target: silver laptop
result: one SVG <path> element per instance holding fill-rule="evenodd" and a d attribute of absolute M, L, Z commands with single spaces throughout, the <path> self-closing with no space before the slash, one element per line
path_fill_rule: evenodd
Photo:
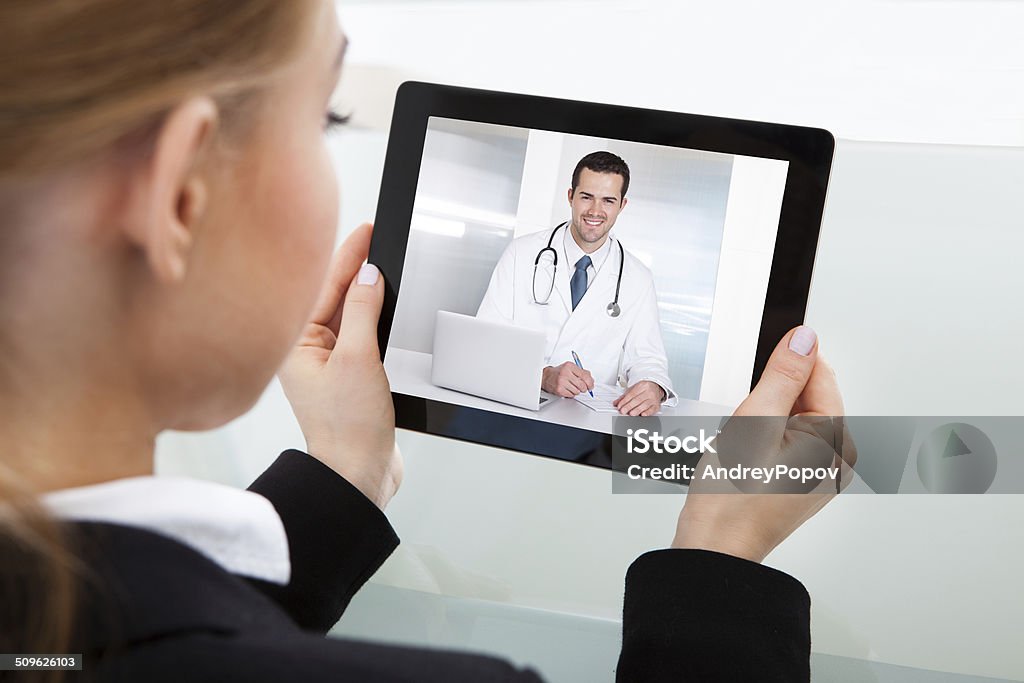
<path fill-rule="evenodd" d="M 437 311 L 434 336 L 431 381 L 437 386 L 532 410 L 538 410 L 552 398 L 540 390 L 546 340 L 543 332 L 513 325 L 478 319 L 474 317 L 445 311 Z"/>

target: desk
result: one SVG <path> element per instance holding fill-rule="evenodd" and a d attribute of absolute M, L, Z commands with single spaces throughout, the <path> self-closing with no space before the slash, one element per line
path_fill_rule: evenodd
<path fill-rule="evenodd" d="M 615 414 L 597 412 L 572 399 L 555 398 L 538 411 L 534 411 L 439 387 L 431 383 L 431 354 L 390 347 L 387 350 L 384 364 L 393 392 L 535 420 L 612 434 Z M 733 408 L 681 398 L 675 407 L 663 407 L 658 416 L 719 416 L 732 414 Z"/>

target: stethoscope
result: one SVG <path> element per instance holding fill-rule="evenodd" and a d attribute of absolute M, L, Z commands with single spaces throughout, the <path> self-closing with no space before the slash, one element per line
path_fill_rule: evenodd
<path fill-rule="evenodd" d="M 549 301 L 557 273 L 558 258 L 557 252 L 552 246 L 553 240 L 559 229 L 567 225 L 567 221 L 561 223 L 554 228 L 545 247 L 539 251 L 535 259 L 532 285 L 534 302 L 539 305 L 547 305 Z M 537 280 L 537 271 L 539 264 L 546 252 L 550 252 L 553 269 L 551 283 L 542 301 L 538 296 L 536 288 Z M 616 319 L 622 312 L 618 302 L 623 272 L 624 256 L 624 250 L 620 241 L 616 240 L 620 251 L 620 259 L 614 300 L 606 308 L 607 315 Z"/>

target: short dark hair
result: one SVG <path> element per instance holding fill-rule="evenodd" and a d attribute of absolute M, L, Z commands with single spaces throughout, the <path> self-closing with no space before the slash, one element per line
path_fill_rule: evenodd
<path fill-rule="evenodd" d="M 622 186 L 620 199 L 625 197 L 629 185 L 630 177 L 629 167 L 622 158 L 608 151 L 597 151 L 586 155 L 578 162 L 573 172 L 571 189 L 574 193 L 579 183 L 581 171 L 585 168 L 598 173 L 611 173 L 620 175 L 622 179 Z"/>

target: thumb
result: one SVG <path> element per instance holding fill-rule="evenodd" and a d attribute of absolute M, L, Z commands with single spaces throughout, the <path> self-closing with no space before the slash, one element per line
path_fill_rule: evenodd
<path fill-rule="evenodd" d="M 377 267 L 371 264 L 363 264 L 348 289 L 343 307 L 337 347 L 343 357 L 349 358 L 368 357 L 372 356 L 375 361 L 379 361 L 379 348 L 377 334 L 377 328 L 384 297 L 384 289 L 383 280 Z"/>
<path fill-rule="evenodd" d="M 801 414 L 810 414 L 835 417 L 845 415 L 843 402 L 834 370 L 827 362 L 819 350 L 815 364 L 808 380 L 804 391 L 796 402 L 795 409 Z"/>
<path fill-rule="evenodd" d="M 809 326 L 801 326 L 789 331 L 775 348 L 759 381 L 748 397 L 736 410 L 735 415 L 770 416 L 790 416 L 794 405 L 806 386 L 815 365 L 818 347 L 816 333 Z"/>

